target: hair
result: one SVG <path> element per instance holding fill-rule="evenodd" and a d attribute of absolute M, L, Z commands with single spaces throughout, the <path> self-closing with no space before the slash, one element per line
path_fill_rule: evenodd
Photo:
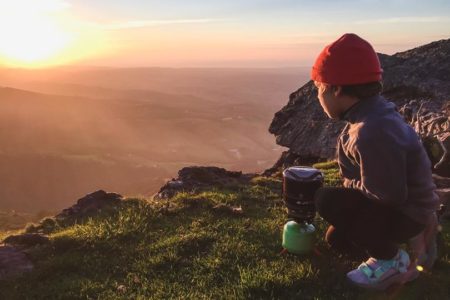
<path fill-rule="evenodd" d="M 360 100 L 366 98 L 378 95 L 382 92 L 383 88 L 382 82 L 381 81 L 377 81 L 375 82 L 371 82 L 362 84 L 348 85 L 343 85 L 342 88 L 342 94 L 360 99 Z"/>

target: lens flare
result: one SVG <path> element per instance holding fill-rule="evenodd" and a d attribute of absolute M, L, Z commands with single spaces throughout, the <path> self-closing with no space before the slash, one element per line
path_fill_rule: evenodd
<path fill-rule="evenodd" d="M 73 36 L 65 30 L 57 18 L 57 14 L 66 8 L 65 3 L 59 0 L 44 0 L 39 2 L 30 0 L 10 1 L 0 0 L 2 11 L 0 11 L 0 36 L 2 37 L 0 41 L 0 57 L 16 64 L 31 65 L 41 62 L 50 60 L 66 48 L 73 39 Z"/>

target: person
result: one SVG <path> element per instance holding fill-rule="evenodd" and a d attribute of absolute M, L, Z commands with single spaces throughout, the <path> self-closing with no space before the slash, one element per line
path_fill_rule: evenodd
<path fill-rule="evenodd" d="M 422 258 L 419 263 L 431 265 L 436 257 L 434 243 L 424 237 L 424 232 L 436 227 L 436 211 L 439 206 L 439 198 L 435 192 L 436 187 L 432 180 L 431 163 L 419 138 L 413 128 L 408 125 L 397 111 L 395 105 L 381 96 L 382 86 L 382 71 L 379 59 L 371 44 L 355 34 L 345 34 L 337 40 L 324 48 L 317 58 L 311 72 L 311 78 L 317 88 L 318 99 L 327 117 L 346 121 L 346 125 L 338 138 L 337 149 L 337 159 L 344 187 L 326 187 L 319 189 L 315 195 L 315 202 L 318 212 L 330 225 L 324 237 L 331 247 L 351 255 L 366 253 L 371 257 L 357 268 L 347 274 L 348 279 L 356 285 L 367 288 L 384 289 L 394 283 L 403 283 L 415 279 L 419 274 L 408 253 L 404 250 L 399 248 L 399 244 L 415 238 L 416 256 Z"/>

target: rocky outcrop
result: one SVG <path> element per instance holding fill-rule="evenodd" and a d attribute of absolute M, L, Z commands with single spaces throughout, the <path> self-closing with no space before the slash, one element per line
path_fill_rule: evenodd
<path fill-rule="evenodd" d="M 250 179 L 254 177 L 257 174 L 243 174 L 242 172 L 228 171 L 226 169 L 215 167 L 202 167 L 195 166 L 191 167 L 185 167 L 178 172 L 178 177 L 171 180 L 164 185 L 154 197 L 156 199 L 167 199 L 182 191 L 193 192 L 197 192 L 203 189 L 214 187 L 223 187 L 229 185 L 235 185 L 241 183 L 248 183 Z"/>
<path fill-rule="evenodd" d="M 450 177 L 450 99 L 441 111 L 432 111 L 424 107 L 428 106 L 430 102 L 423 102 L 413 101 L 401 107 L 399 111 L 402 113 L 406 121 L 410 123 L 416 131 L 421 137 L 423 143 L 433 165 L 434 172 L 442 176 Z"/>
<path fill-rule="evenodd" d="M 262 174 L 264 176 L 270 176 L 276 174 L 281 176 L 279 173 L 283 170 L 291 166 L 300 165 L 308 165 L 312 164 L 317 161 L 317 157 L 310 157 L 310 161 L 306 156 L 301 156 L 291 151 L 283 151 L 281 156 L 273 166 L 269 169 L 265 170 Z"/>
<path fill-rule="evenodd" d="M 409 120 L 415 126 L 413 121 L 422 120 L 422 126 L 426 120 L 430 121 L 430 113 L 438 114 L 441 135 L 435 133 L 438 129 L 437 122 L 433 125 L 434 129 L 427 132 L 420 132 L 424 138 L 431 132 L 439 139 L 438 143 L 449 143 L 444 134 L 449 125 L 450 79 L 450 39 L 439 41 L 407 51 L 390 56 L 381 54 L 379 56 L 384 72 L 383 77 L 383 95 L 395 103 L 400 108 L 404 108 L 403 113 L 411 112 Z M 336 150 L 336 140 L 344 125 L 341 121 L 329 120 L 323 112 L 317 99 L 317 92 L 312 82 L 309 82 L 298 90 L 290 95 L 288 104 L 276 113 L 268 131 L 276 136 L 276 143 L 289 148 L 289 153 L 285 153 L 281 159 L 274 168 L 267 170 L 266 174 L 274 173 L 278 166 L 288 166 L 289 162 L 284 159 L 291 159 L 295 156 L 300 164 L 313 160 L 328 159 L 334 159 Z M 445 165 L 441 164 L 441 169 L 446 169 Z"/>
<path fill-rule="evenodd" d="M 450 219 L 450 178 L 444 177 L 439 176 L 435 174 L 433 174 L 433 179 L 436 186 L 437 187 L 436 192 L 440 198 L 441 200 L 442 206 L 440 212 L 443 218 Z"/>
<path fill-rule="evenodd" d="M 63 210 L 62 212 L 55 216 L 57 222 L 66 224 L 81 220 L 89 216 L 95 215 L 104 209 L 110 208 L 119 205 L 123 197 L 121 195 L 114 193 L 108 193 L 102 190 L 100 190 L 93 193 L 89 194 L 82 198 L 78 200 L 76 204 L 68 208 Z"/>
<path fill-rule="evenodd" d="M 309 160 L 321 158 L 333 158 L 335 153 L 336 139 L 343 127 L 345 123 L 329 120 L 323 112 L 317 99 L 317 91 L 311 81 L 290 95 L 288 104 L 278 112 L 275 115 L 269 128 L 269 132 L 275 135 L 277 144 L 288 147 L 293 154 Z"/>

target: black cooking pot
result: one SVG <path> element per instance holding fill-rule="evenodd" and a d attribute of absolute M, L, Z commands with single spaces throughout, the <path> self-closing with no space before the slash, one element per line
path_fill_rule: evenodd
<path fill-rule="evenodd" d="M 306 222 L 311 223 L 315 216 L 316 211 L 314 201 L 314 194 L 319 188 L 323 186 L 323 174 L 317 169 L 311 167 L 295 166 L 286 169 L 283 173 L 283 199 L 288 211 L 288 217 L 300 223 Z"/>

